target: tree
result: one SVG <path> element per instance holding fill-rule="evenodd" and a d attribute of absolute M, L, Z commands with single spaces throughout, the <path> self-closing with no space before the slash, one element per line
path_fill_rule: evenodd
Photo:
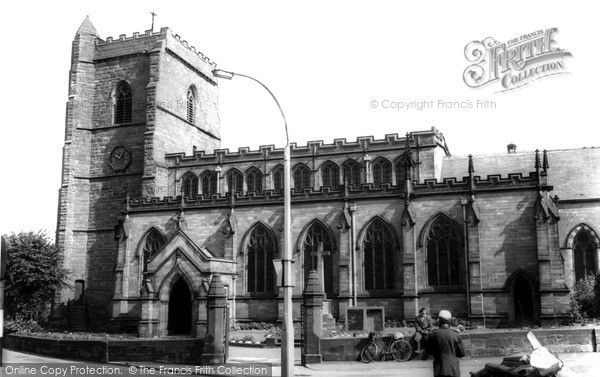
<path fill-rule="evenodd" d="M 66 285 L 67 271 L 62 268 L 62 252 L 48 237 L 45 233 L 40 231 L 36 233 L 32 232 L 23 232 L 7 236 L 8 250 L 7 268 L 5 278 L 5 308 L 8 319 L 42 322 L 46 320 L 49 310 L 49 306 L 58 290 Z"/>

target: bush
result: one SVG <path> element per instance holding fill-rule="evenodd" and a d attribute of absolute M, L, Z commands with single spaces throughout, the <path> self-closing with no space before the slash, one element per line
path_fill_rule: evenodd
<path fill-rule="evenodd" d="M 23 334 L 34 333 L 42 332 L 43 330 L 42 326 L 37 323 L 36 321 L 30 320 L 16 319 L 18 320 L 10 320 L 4 323 L 4 334 L 7 335 L 13 333 L 19 333 Z"/>
<path fill-rule="evenodd" d="M 570 294 L 570 312 L 571 320 L 575 322 L 579 322 L 600 316 L 600 273 L 596 277 L 589 275 L 577 282 Z"/>
<path fill-rule="evenodd" d="M 384 326 L 387 328 L 395 328 L 406 327 L 407 325 L 405 321 L 401 319 L 395 318 L 388 318 L 390 319 L 386 319 L 385 324 Z"/>
<path fill-rule="evenodd" d="M 230 331 L 253 330 L 270 330 L 278 325 L 274 323 L 270 322 L 236 322 L 230 324 Z"/>
<path fill-rule="evenodd" d="M 67 272 L 62 268 L 62 252 L 57 248 L 44 232 L 22 232 L 6 237 L 8 249 L 7 267 L 5 279 L 5 307 L 7 319 L 14 319 L 16 324 L 23 324 L 28 321 L 35 323 L 44 323 L 49 313 L 49 307 L 57 291 L 66 285 Z"/>
<path fill-rule="evenodd" d="M 269 337 L 281 338 L 281 328 L 277 325 L 276 325 L 269 329 L 268 328 L 268 333 L 264 336 Z M 294 328 L 294 338 L 297 339 L 301 339 L 302 335 L 302 323 L 300 322 L 294 322 L 293 326 Z"/>

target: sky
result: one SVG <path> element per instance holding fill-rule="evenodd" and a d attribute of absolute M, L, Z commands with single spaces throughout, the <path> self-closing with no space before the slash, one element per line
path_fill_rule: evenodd
<path fill-rule="evenodd" d="M 61 170 L 71 42 L 81 22 L 88 14 L 102 39 L 151 29 L 151 11 L 156 12 L 155 31 L 167 26 L 215 62 L 219 68 L 257 77 L 275 93 L 286 115 L 291 140 L 301 145 L 315 139 L 329 143 L 340 137 L 353 142 L 357 137 L 373 135 L 377 140 L 389 135 L 436 128 L 443 133 L 452 155 L 505 153 L 507 143 L 516 143 L 518 150 L 600 147 L 600 130 L 597 114 L 600 52 L 594 27 L 597 13 L 591 4 L 544 1 L 521 2 L 429 1 L 419 2 L 365 1 L 221 1 L 65 2 L 5 1 L 0 6 L 0 19 L 4 33 L 0 69 L 2 77 L 0 142 L 1 180 L 0 234 L 38 229 L 54 237 Z M 549 27 L 559 29 L 553 36 L 555 46 L 570 52 L 559 75 L 548 76 L 515 90 L 503 91 L 499 81 L 480 88 L 468 87 L 462 74 L 471 63 L 465 57 L 466 45 L 490 37 L 502 43 Z M 222 146 L 234 151 L 238 148 L 273 144 L 282 148 L 285 142 L 282 120 L 268 93 L 255 83 L 239 77 L 230 81 L 220 81 L 219 106 Z M 418 111 L 418 103 L 431 105 Z"/>

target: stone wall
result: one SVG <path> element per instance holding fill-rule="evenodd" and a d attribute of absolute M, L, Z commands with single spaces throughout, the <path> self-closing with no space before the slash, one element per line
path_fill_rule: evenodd
<path fill-rule="evenodd" d="M 503 357 L 522 352 L 530 352 L 532 348 L 526 337 L 527 331 L 507 331 L 503 332 L 473 333 L 465 332 L 460 334 L 467 352 L 467 357 Z M 540 343 L 558 353 L 567 352 L 599 352 L 598 343 L 600 339 L 600 328 L 583 327 L 585 328 L 555 329 L 539 329 L 534 332 Z M 367 343 L 367 338 L 333 338 L 331 339 L 321 339 L 321 349 L 323 361 L 355 361 L 360 359 L 360 352 Z"/>

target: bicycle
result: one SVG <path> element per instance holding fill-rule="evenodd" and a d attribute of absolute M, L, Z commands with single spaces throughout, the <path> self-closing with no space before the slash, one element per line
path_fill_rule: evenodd
<path fill-rule="evenodd" d="M 360 355 L 361 361 L 365 363 L 369 363 L 375 360 L 379 360 L 383 357 L 391 356 L 396 360 L 400 362 L 403 361 L 407 361 L 411 356 L 413 352 L 412 347 L 408 341 L 404 339 L 403 334 L 397 333 L 393 336 L 391 336 L 387 345 L 384 338 L 374 333 L 370 333 L 368 342 L 362 349 Z"/>

